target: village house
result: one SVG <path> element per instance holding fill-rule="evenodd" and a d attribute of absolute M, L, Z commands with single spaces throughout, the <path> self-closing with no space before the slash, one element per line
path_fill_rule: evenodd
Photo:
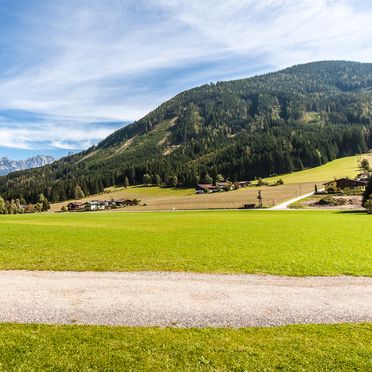
<path fill-rule="evenodd" d="M 241 188 L 246 187 L 250 184 L 250 181 L 235 181 L 234 184 L 234 188 L 237 189 Z"/>
<path fill-rule="evenodd" d="M 214 192 L 216 190 L 216 186 L 215 186 L 212 184 L 197 184 L 196 187 L 196 193 L 199 194 Z"/>
<path fill-rule="evenodd" d="M 70 202 L 67 206 L 68 211 L 72 212 L 81 211 L 85 209 L 84 204 L 85 203 L 79 202 Z"/>
<path fill-rule="evenodd" d="M 356 179 L 356 180 L 364 182 L 362 181 L 368 181 L 370 177 L 371 179 L 372 177 L 372 172 L 364 172 L 360 174 L 358 174 L 358 175 Z"/>
<path fill-rule="evenodd" d="M 346 178 L 342 178 L 340 179 L 336 179 L 332 181 L 323 184 L 327 193 L 332 193 L 346 191 L 358 191 L 362 192 L 365 190 L 366 186 L 366 181 L 350 180 L 352 179 Z"/>
<path fill-rule="evenodd" d="M 70 202 L 67 206 L 68 212 L 89 211 L 94 211 L 110 209 L 137 205 L 138 201 L 134 200 L 116 199 L 112 199 L 110 200 L 94 200 L 83 203 L 78 201 L 74 202 Z"/>
<path fill-rule="evenodd" d="M 197 184 L 195 189 L 197 194 L 209 193 L 213 192 L 222 191 L 230 191 L 235 189 L 235 190 L 240 188 L 248 186 L 250 183 L 250 181 L 235 181 L 234 183 L 229 181 L 220 181 L 222 182 L 218 182 L 214 185 L 210 183 L 206 184 Z"/>
<path fill-rule="evenodd" d="M 224 182 L 217 182 L 216 184 L 216 188 L 219 190 L 230 191 L 234 189 L 234 184 L 233 186 L 232 182 L 226 181 Z"/>
<path fill-rule="evenodd" d="M 90 201 L 85 203 L 85 210 L 89 211 L 93 211 L 102 210 L 106 209 L 106 206 L 104 201 Z"/>

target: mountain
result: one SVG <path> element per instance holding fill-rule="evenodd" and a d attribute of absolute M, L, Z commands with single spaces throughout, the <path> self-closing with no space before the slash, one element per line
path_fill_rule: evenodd
<path fill-rule="evenodd" d="M 0 157 L 0 176 L 16 171 L 28 169 L 39 167 L 49 164 L 56 160 L 51 156 L 40 155 L 36 155 L 36 156 L 28 158 L 25 160 L 11 160 L 6 157 Z"/>
<path fill-rule="evenodd" d="M 288 172 L 322 164 L 339 157 L 365 152 L 372 147 L 372 64 L 340 61 L 324 61 L 294 66 L 280 71 L 245 79 L 207 84 L 181 93 L 164 103 L 140 120 L 115 132 L 97 145 L 82 152 L 37 169 L 18 172 L 0 178 L 0 193 L 7 198 L 24 197 L 32 202 L 42 191 L 52 202 L 72 198 L 78 184 L 86 195 L 101 192 L 105 186 L 122 184 L 125 176 L 131 184 L 142 183 L 144 174 L 148 174 L 154 179 L 165 183 L 177 181 L 178 185 L 194 185 L 196 181 L 214 178 L 220 173 L 230 179 L 250 179 Z"/>

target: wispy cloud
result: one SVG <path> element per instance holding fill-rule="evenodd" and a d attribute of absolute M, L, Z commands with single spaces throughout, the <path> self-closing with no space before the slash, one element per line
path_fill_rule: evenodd
<path fill-rule="evenodd" d="M 96 123 L 88 122 L 83 119 L 71 121 L 69 118 L 51 117 L 41 119 L 21 121 L 23 120 L 5 120 L 0 118 L 0 148 L 5 147 L 26 150 L 36 149 L 51 150 L 51 149 L 76 150 L 89 147 L 103 138 L 122 125 L 122 123 L 116 122 L 108 123 L 106 122 L 102 123 L 98 122 Z"/>
<path fill-rule="evenodd" d="M 189 25 L 191 29 L 199 31 L 201 35 L 225 46 L 229 51 L 239 54 L 262 55 L 262 60 L 276 67 L 281 67 L 317 59 L 344 59 L 368 61 L 372 61 L 372 3 L 368 7 L 367 2 L 335 0 L 303 0 L 299 1 L 285 0 L 206 0 L 202 1 L 188 0 L 160 0 L 161 5 L 171 12 L 172 16 Z"/>
<path fill-rule="evenodd" d="M 10 110 L 30 113 L 16 120 L 4 114 L 0 122 L 0 147 L 34 148 L 42 144 L 57 148 L 83 148 L 107 135 L 109 131 L 118 126 L 117 121 L 130 121 L 139 118 L 164 100 L 184 89 L 210 81 L 237 78 L 308 61 L 326 59 L 372 60 L 372 7 L 369 1 L 337 0 L 261 0 L 89 0 L 54 2 L 20 0 L 16 2 L 4 0 L 0 2 L 0 113 Z M 36 112 L 39 116 L 37 121 L 31 119 Z M 116 121 L 115 126 L 101 123 Z"/>

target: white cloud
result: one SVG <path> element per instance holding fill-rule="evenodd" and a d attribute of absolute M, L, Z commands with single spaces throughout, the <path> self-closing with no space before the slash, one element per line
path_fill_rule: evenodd
<path fill-rule="evenodd" d="M 73 150 L 87 148 L 101 139 L 106 137 L 113 131 L 113 127 L 108 127 L 103 124 L 101 125 L 97 123 L 92 127 L 87 128 L 88 124 L 83 122 L 78 123 L 61 120 L 59 122 L 49 123 L 46 126 L 44 122 L 26 125 L 18 123 L 0 123 L 0 147 L 4 147 L 22 149 L 31 149 L 35 148 L 50 149 L 58 149 Z"/>

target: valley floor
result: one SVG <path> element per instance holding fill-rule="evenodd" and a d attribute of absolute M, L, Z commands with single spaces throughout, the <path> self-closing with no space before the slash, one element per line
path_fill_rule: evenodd
<path fill-rule="evenodd" d="M 258 191 L 262 190 L 263 202 L 264 207 L 271 207 L 279 203 L 299 196 L 314 191 L 315 183 L 308 183 L 258 187 L 252 186 L 233 191 L 207 194 L 195 194 L 195 190 L 191 189 L 163 189 L 156 187 L 133 186 L 128 189 L 120 188 L 110 188 L 109 192 L 84 198 L 80 201 L 120 199 L 137 199 L 141 201 L 138 206 L 133 206 L 117 209 L 123 211 L 158 211 L 181 210 L 222 209 L 235 209 L 242 208 L 244 204 L 257 204 Z M 56 212 L 60 211 L 62 207 L 67 205 L 68 201 L 51 205 L 51 212 Z M 321 187 L 320 182 L 317 186 Z"/>
<path fill-rule="evenodd" d="M 132 213 L 92 213 L 5 215 L 0 218 L 0 317 L 0 326 L 0 370 L 209 370 L 213 371 L 242 370 L 371 370 L 372 309 L 370 300 L 372 288 L 371 254 L 372 238 L 372 218 L 365 213 L 343 213 L 331 211 L 263 211 L 227 211 Z M 63 323 L 67 325 L 25 324 L 18 323 Z M 275 327 L 243 328 L 254 325 Z M 237 275 L 232 273 L 253 273 L 257 275 Z M 120 325 L 137 326 L 126 329 Z M 295 323 L 323 323 L 289 325 Z"/>

